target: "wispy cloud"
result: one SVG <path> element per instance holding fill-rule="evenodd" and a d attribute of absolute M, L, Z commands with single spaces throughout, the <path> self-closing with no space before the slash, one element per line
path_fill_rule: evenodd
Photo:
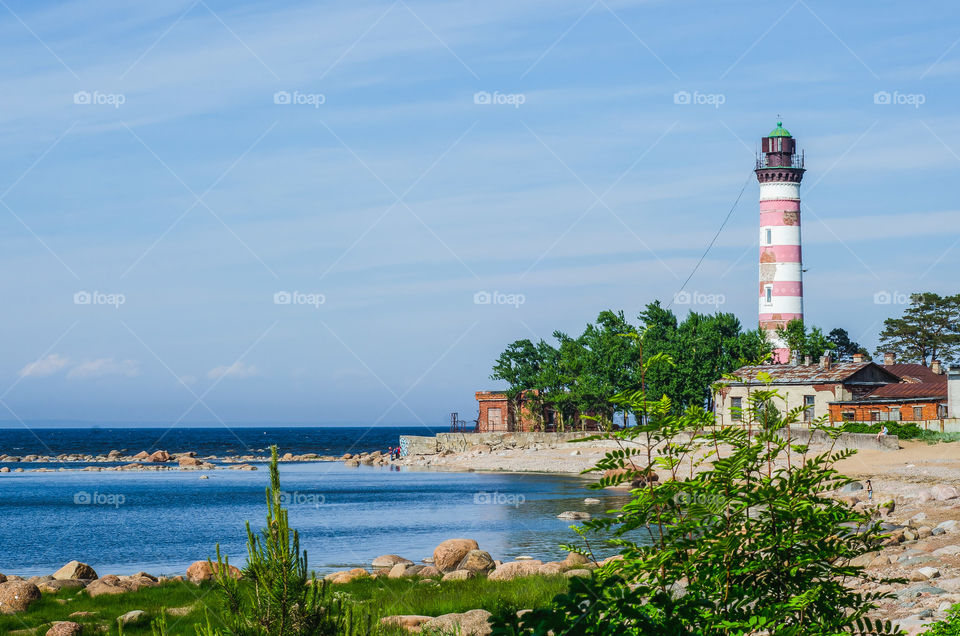
<path fill-rule="evenodd" d="M 217 379 L 229 377 L 238 378 L 248 378 L 260 375 L 259 369 L 253 364 L 248 365 L 241 361 L 238 361 L 230 365 L 220 366 L 213 368 L 207 373 L 207 377 L 211 379 Z"/>
<path fill-rule="evenodd" d="M 140 374 L 139 365 L 135 360 L 117 360 L 113 358 L 99 358 L 94 360 L 81 363 L 70 370 L 66 376 L 70 379 L 81 379 L 92 378 L 115 375 L 129 377 L 134 377 Z"/>
<path fill-rule="evenodd" d="M 43 377 L 51 375 L 59 371 L 69 364 L 69 359 L 58 354 L 53 353 L 26 365 L 18 372 L 18 376 L 23 377 Z"/>

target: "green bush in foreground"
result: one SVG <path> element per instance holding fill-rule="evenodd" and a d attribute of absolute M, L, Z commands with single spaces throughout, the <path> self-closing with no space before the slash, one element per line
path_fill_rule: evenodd
<path fill-rule="evenodd" d="M 960 636 L 960 603 L 951 607 L 943 621 L 939 621 L 923 632 L 921 636 Z"/>
<path fill-rule="evenodd" d="M 696 407 L 673 416 L 668 400 L 648 401 L 641 390 L 616 396 L 617 405 L 637 413 L 646 424 L 602 436 L 617 441 L 620 448 L 607 454 L 593 470 L 619 469 L 668 471 L 668 478 L 632 489 L 630 501 L 609 517 L 590 520 L 578 529 L 588 547 L 592 531 L 612 532 L 623 557 L 600 568 L 593 579 L 573 581 L 567 593 L 556 598 L 552 607 L 497 622 L 495 634 L 644 635 L 742 635 L 764 633 L 782 635 L 899 634 L 899 630 L 867 616 L 886 595 L 856 591 L 854 584 L 872 578 L 850 560 L 877 549 L 881 540 L 879 524 L 827 495 L 851 481 L 833 467 L 856 452 L 850 450 L 815 453 L 791 440 L 789 425 L 798 421 L 804 409 L 780 413 L 781 396 L 769 387 L 753 392 L 743 413 L 744 427 L 715 428 L 712 414 Z M 633 478 L 622 475 L 600 479 L 597 489 Z M 657 447 L 655 454 L 635 443 L 649 434 Z M 817 422 L 816 427 L 835 437 L 838 433 Z"/>

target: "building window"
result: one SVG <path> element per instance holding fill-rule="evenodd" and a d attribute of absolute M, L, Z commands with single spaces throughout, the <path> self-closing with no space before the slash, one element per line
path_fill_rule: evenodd
<path fill-rule="evenodd" d="M 855 412 L 851 411 L 843 411 L 841 415 L 842 420 L 846 422 L 854 421 L 856 416 Z"/>
<path fill-rule="evenodd" d="M 770 228 L 766 228 L 765 231 L 765 244 L 767 245 L 771 245 L 772 243 L 772 229 Z"/>
<path fill-rule="evenodd" d="M 773 285 L 765 285 L 764 289 L 765 301 L 768 304 L 772 303 L 772 299 Z"/>
<path fill-rule="evenodd" d="M 890 421 L 901 421 L 902 417 L 901 411 L 897 408 L 894 408 L 889 411 L 889 416 Z"/>
<path fill-rule="evenodd" d="M 916 421 L 923 421 L 923 407 L 919 406 L 915 406 L 913 409 L 913 419 Z"/>
<path fill-rule="evenodd" d="M 881 418 L 881 414 L 880 411 L 871 411 L 870 417 L 872 422 L 877 422 L 881 421 L 880 416 Z"/>
<path fill-rule="evenodd" d="M 948 409 L 947 405 L 939 404 L 937 407 L 937 414 L 938 418 L 943 419 L 947 417 Z"/>
<path fill-rule="evenodd" d="M 804 406 L 808 408 L 804 412 L 804 421 L 808 422 L 812 422 L 815 418 L 815 413 L 814 409 L 815 401 L 815 396 L 809 395 L 804 396 Z"/>
<path fill-rule="evenodd" d="M 732 397 L 731 400 L 731 420 L 738 421 L 742 420 L 742 397 Z"/>

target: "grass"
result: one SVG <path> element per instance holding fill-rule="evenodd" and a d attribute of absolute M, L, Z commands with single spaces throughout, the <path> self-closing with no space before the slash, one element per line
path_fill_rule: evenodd
<path fill-rule="evenodd" d="M 877 434 L 885 424 L 890 435 L 895 435 L 902 440 L 921 440 L 929 443 L 950 442 L 960 441 L 960 433 L 942 433 L 935 431 L 926 430 L 914 423 L 879 422 L 873 423 L 847 422 L 842 425 L 843 432 Z"/>
<path fill-rule="evenodd" d="M 490 581 L 483 577 L 462 581 L 420 583 L 418 579 L 364 579 L 333 587 L 333 592 L 351 602 L 358 625 L 378 624 L 380 617 L 397 614 L 415 614 L 432 616 L 475 609 L 485 609 L 496 615 L 503 615 L 523 609 L 546 607 L 555 595 L 566 591 L 568 582 L 563 576 L 522 578 L 511 581 Z M 24 613 L 8 616 L 0 615 L 0 635 L 15 632 L 44 635 L 53 621 L 72 620 L 84 626 L 84 633 L 95 633 L 104 626 L 108 629 L 102 634 L 119 635 L 116 617 L 133 610 L 144 610 L 148 619 L 123 628 L 124 636 L 151 634 L 150 622 L 162 615 L 165 608 L 193 607 L 192 611 L 183 617 L 167 615 L 167 635 L 195 636 L 195 626 L 205 622 L 205 606 L 218 602 L 219 597 L 210 584 L 195 585 L 181 582 L 170 582 L 159 586 L 119 595 L 107 595 L 91 598 L 81 590 L 65 590 L 55 594 L 46 593 Z M 95 612 L 95 616 L 84 618 L 69 618 L 69 614 L 79 611 Z M 383 636 L 406 634 L 404 630 L 382 630 Z M 365 628 L 358 633 L 367 633 Z"/>

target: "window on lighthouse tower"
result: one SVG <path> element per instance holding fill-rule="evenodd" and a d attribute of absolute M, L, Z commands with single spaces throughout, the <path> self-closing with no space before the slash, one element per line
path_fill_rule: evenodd
<path fill-rule="evenodd" d="M 765 285 L 764 289 L 765 297 L 765 302 L 768 304 L 772 303 L 772 295 L 773 289 L 772 285 Z"/>
<path fill-rule="evenodd" d="M 765 242 L 768 246 L 772 244 L 772 229 L 770 228 L 766 228 L 765 231 Z"/>

